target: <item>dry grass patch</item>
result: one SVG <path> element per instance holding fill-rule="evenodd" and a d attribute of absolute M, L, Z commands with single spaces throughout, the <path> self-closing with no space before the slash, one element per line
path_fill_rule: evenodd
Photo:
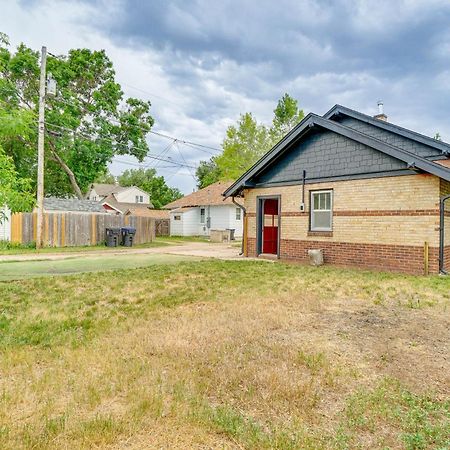
<path fill-rule="evenodd" d="M 370 272 L 264 263 L 208 261 L 115 272 L 113 285 L 111 274 L 93 274 L 13 283 L 1 286 L 1 311 L 0 448 L 311 448 L 446 448 L 449 431 L 449 367 L 446 349 L 449 336 L 449 279 L 419 278 Z M 411 306 L 411 298 L 421 299 Z"/>

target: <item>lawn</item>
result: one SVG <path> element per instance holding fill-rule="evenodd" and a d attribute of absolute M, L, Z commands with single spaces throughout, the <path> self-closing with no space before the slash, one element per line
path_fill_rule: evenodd
<path fill-rule="evenodd" d="M 123 448 L 336 449 L 371 448 L 444 449 L 450 445 L 449 362 L 448 355 L 449 331 L 450 278 L 439 277 L 424 278 L 326 267 L 317 268 L 268 262 L 203 260 L 133 269 L 31 279 L 0 284 L 0 449 L 39 448 Z"/>
<path fill-rule="evenodd" d="M 122 269 L 131 269 L 150 266 L 157 264 L 172 264 L 187 260 L 198 260 L 199 258 L 177 255 L 151 254 L 129 254 L 112 255 L 88 256 L 76 257 L 68 257 L 63 259 L 53 260 L 38 260 L 24 261 L 0 262 L 0 281 L 16 280 L 39 277 L 89 272 L 108 271 Z"/>
<path fill-rule="evenodd" d="M 36 249 L 34 243 L 30 244 L 14 244 L 4 241 L 0 241 L 0 255 L 29 254 L 67 253 L 82 252 L 109 251 L 116 251 L 121 249 L 126 250 L 123 246 L 116 247 L 108 247 L 104 244 L 89 246 L 58 247 L 44 247 L 40 249 Z M 142 244 L 134 245 L 135 248 L 149 248 L 166 246 L 172 244 L 170 238 L 157 238 L 152 242 Z"/>

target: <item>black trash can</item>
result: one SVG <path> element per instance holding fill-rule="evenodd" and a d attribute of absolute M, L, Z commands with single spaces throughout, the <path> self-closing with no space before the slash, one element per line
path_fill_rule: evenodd
<path fill-rule="evenodd" d="M 121 232 L 120 228 L 106 228 L 106 246 L 111 247 L 117 247 L 119 244 L 120 236 L 120 232 Z"/>
<path fill-rule="evenodd" d="M 134 237 L 136 233 L 136 228 L 132 227 L 122 227 L 121 230 L 122 240 L 121 244 L 127 247 L 131 247 L 133 244 Z"/>

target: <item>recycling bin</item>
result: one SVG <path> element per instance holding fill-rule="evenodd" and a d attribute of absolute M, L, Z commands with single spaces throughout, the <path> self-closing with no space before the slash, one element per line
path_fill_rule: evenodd
<path fill-rule="evenodd" d="M 121 230 L 122 242 L 120 243 L 124 246 L 128 247 L 132 247 L 135 234 L 136 234 L 136 228 L 132 227 L 122 227 Z"/>
<path fill-rule="evenodd" d="M 117 247 L 119 244 L 120 236 L 120 232 L 121 232 L 120 228 L 106 228 L 106 246 L 109 247 Z"/>

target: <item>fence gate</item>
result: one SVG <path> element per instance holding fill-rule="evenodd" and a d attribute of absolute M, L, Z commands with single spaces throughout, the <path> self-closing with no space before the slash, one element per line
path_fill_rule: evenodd
<path fill-rule="evenodd" d="M 158 219 L 156 220 L 155 221 L 155 235 L 158 236 L 169 236 L 170 234 L 170 219 Z"/>

